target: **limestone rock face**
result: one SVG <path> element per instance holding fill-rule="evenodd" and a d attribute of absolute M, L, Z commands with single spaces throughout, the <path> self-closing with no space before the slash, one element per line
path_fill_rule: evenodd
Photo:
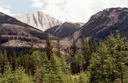
<path fill-rule="evenodd" d="M 20 20 L 20 21 L 32 26 L 37 28 L 38 29 L 45 31 L 45 30 L 60 24 L 62 24 L 60 21 L 54 18 L 49 16 L 49 15 L 42 13 L 44 12 L 37 11 L 39 12 L 36 12 L 32 14 L 23 14 L 14 16 L 14 18 L 18 19 L 16 20 Z"/>

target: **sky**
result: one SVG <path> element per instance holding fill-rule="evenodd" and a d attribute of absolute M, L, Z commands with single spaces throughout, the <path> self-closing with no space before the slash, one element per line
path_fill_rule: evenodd
<path fill-rule="evenodd" d="M 98 12 L 103 10 L 104 9 L 114 7 L 128 7 L 128 0 L 0 0 L 0 12 L 1 12 L 11 15 L 23 14 L 28 13 L 32 13 L 37 11 L 41 11 L 44 12 L 44 13 L 56 18 L 61 21 L 64 22 L 66 21 L 71 22 L 84 22 L 88 21 L 91 16 L 92 15 Z"/>

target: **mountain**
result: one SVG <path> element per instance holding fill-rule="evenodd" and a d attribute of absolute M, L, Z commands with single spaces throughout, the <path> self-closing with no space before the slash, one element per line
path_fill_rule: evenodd
<path fill-rule="evenodd" d="M 73 35 L 75 39 L 79 40 L 84 36 L 88 38 L 97 39 L 103 39 L 107 37 L 110 33 L 111 32 L 115 32 L 116 30 L 120 31 L 120 32 L 122 36 L 127 36 L 128 38 L 128 8 L 109 8 L 99 12 L 91 17 L 89 21 L 83 25 L 83 23 L 74 23 L 66 22 L 62 24 L 57 25 L 49 29 L 44 32 L 43 31 L 33 27 L 29 25 L 19 21 L 18 20 L 14 18 L 9 16 L 2 13 L 0 13 L 0 44 L 6 46 L 27 46 L 31 41 L 32 39 L 37 44 L 42 47 L 47 36 L 47 34 L 49 34 L 53 35 L 52 38 L 56 38 L 53 36 L 56 36 L 60 38 L 64 38 L 61 41 L 61 45 L 62 43 L 63 47 L 67 47 L 71 45 L 70 41 L 71 41 L 73 37 Z M 66 45 L 68 46 L 65 46 Z"/>
<path fill-rule="evenodd" d="M 47 35 L 47 34 L 42 31 L 31 26 L 21 22 L 14 18 L 5 14 L 0 12 L 0 45 L 6 46 L 10 46 L 14 47 L 12 46 L 16 47 L 15 46 L 17 47 L 24 46 L 24 47 L 28 45 L 30 45 L 28 44 L 32 41 L 35 42 L 39 42 L 37 43 L 41 42 L 41 41 L 46 39 Z"/>
<path fill-rule="evenodd" d="M 115 32 L 116 30 L 120 31 L 120 32 L 122 36 L 127 36 L 128 38 L 128 8 L 108 8 L 104 10 L 99 12 L 91 17 L 89 21 L 85 24 L 80 29 L 75 32 L 74 33 L 72 36 L 68 37 L 69 41 L 72 37 L 73 35 L 75 39 L 79 39 L 83 37 L 84 36 L 89 38 L 102 39 L 106 38 L 110 33 L 111 32 Z"/>
<path fill-rule="evenodd" d="M 21 20 L 20 21 L 32 26 L 37 28 L 38 29 L 45 31 L 45 30 L 57 25 L 62 24 L 60 21 L 54 18 L 49 16 L 49 15 L 42 13 L 44 12 L 37 11 L 39 12 L 36 12 L 32 14 L 22 14 L 14 16 L 14 18 L 19 19 L 17 20 Z"/>
<path fill-rule="evenodd" d="M 60 25 L 55 26 L 45 31 L 45 33 L 48 33 L 52 35 L 56 36 L 60 38 L 64 38 L 71 35 L 71 34 L 80 28 L 84 23 L 76 23 L 66 22 Z"/>

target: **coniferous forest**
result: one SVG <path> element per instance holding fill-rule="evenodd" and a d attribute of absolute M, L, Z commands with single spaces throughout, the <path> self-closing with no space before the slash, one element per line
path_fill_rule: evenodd
<path fill-rule="evenodd" d="M 61 51 L 61 47 L 59 39 L 57 42 L 57 50 L 53 52 L 53 47 L 49 36 L 47 37 L 45 50 L 41 51 L 43 50 L 34 49 L 33 46 L 26 52 L 28 53 L 20 53 L 15 50 L 14 50 L 10 52 L 6 49 L 2 49 L 0 52 L 0 83 L 128 83 L 128 45 L 127 38 L 125 37 L 120 36 L 119 32 L 115 33 L 117 34 L 112 34 L 112 33 L 104 40 L 97 41 L 87 40 L 86 38 L 82 38 L 81 43 L 82 44 L 80 49 L 78 49 L 75 39 L 73 39 L 71 49 L 70 47 L 69 53 L 68 55 L 64 55 L 59 51 Z"/>

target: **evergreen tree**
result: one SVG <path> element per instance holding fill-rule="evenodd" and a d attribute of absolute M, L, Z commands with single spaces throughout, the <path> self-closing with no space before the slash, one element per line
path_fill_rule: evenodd
<path fill-rule="evenodd" d="M 34 83 L 32 81 L 32 77 L 30 77 L 30 76 L 26 74 L 24 69 L 20 67 L 18 68 L 14 71 L 12 71 L 12 67 L 10 65 L 6 65 L 4 70 L 5 70 L 2 76 L 0 76 L 0 83 Z"/>
<path fill-rule="evenodd" d="M 35 48 L 34 50 L 34 44 L 33 40 L 31 40 L 30 45 L 30 49 L 29 53 L 30 55 L 34 52 Z"/>
<path fill-rule="evenodd" d="M 55 56 L 57 55 L 52 55 L 50 59 L 51 60 L 48 60 L 47 64 L 43 67 L 41 73 L 42 73 L 43 81 L 47 83 L 63 83 L 63 74 L 61 66 L 61 61 L 60 63 L 59 57 Z"/>
<path fill-rule="evenodd" d="M 112 61 L 111 55 L 109 53 L 108 47 L 102 42 L 101 41 L 100 46 L 98 50 L 98 52 L 93 54 L 92 64 L 93 66 L 91 68 L 92 72 L 91 70 L 91 82 L 93 83 L 97 82 L 98 83 L 103 83 L 101 82 L 107 83 L 115 82 L 113 81 L 117 78 L 115 78 L 116 72 L 114 69 L 114 67 L 111 61 Z"/>
<path fill-rule="evenodd" d="M 79 83 L 90 83 L 89 80 L 89 76 L 86 72 L 86 75 L 85 72 L 81 72 L 83 73 L 80 73 L 79 79 Z"/>
<path fill-rule="evenodd" d="M 46 47 L 45 48 L 46 54 L 48 58 L 48 60 L 50 60 L 50 56 L 51 57 L 53 53 L 52 48 L 53 50 L 53 47 L 50 40 L 50 36 L 48 35 L 46 42 Z"/>
<path fill-rule="evenodd" d="M 66 61 L 64 56 L 61 56 L 60 59 L 62 71 L 63 73 L 68 74 L 70 73 L 70 66 Z"/>
<path fill-rule="evenodd" d="M 70 51 L 71 49 L 71 57 L 74 57 L 78 52 L 78 48 L 76 44 L 76 41 L 73 37 L 73 40 L 72 45 Z"/>
<path fill-rule="evenodd" d="M 15 69 L 17 66 L 17 59 L 16 52 L 14 50 L 11 57 L 11 61 L 10 64 L 11 64 L 13 69 Z"/>
<path fill-rule="evenodd" d="M 57 56 L 59 56 L 60 58 L 61 54 L 61 49 L 60 40 L 58 38 L 57 43 Z"/>
<path fill-rule="evenodd" d="M 42 82 L 41 73 L 40 75 L 41 71 L 40 69 L 36 69 L 36 71 L 34 75 L 35 77 L 36 83 L 44 83 Z"/>
<path fill-rule="evenodd" d="M 37 68 L 41 68 L 42 64 L 43 64 L 43 60 L 42 53 L 39 51 L 34 51 L 30 57 L 32 61 L 35 68 L 36 69 Z"/>
<path fill-rule="evenodd" d="M 78 55 L 78 48 L 76 44 L 76 41 L 73 37 L 73 40 L 71 48 L 71 55 L 70 53 L 71 57 L 70 61 L 71 65 L 71 70 L 73 74 L 79 73 L 80 71 L 80 67 L 78 63 L 77 65 L 76 59 L 78 58 L 76 58 Z"/>
<path fill-rule="evenodd" d="M 9 62 L 6 49 L 4 49 L 4 54 L 3 52 L 4 58 L 4 65 L 8 65 L 9 63 Z"/>
<path fill-rule="evenodd" d="M 89 41 L 89 42 L 91 53 L 96 52 L 97 52 L 98 44 L 95 40 L 93 40 Z"/>
<path fill-rule="evenodd" d="M 115 35 L 114 36 L 111 32 L 111 35 L 109 37 L 105 42 L 109 48 L 111 57 L 112 59 L 113 66 L 116 67 L 114 69 L 119 75 L 121 83 L 124 83 L 124 79 L 125 73 L 128 69 L 128 66 L 125 65 L 128 60 L 128 49 L 127 51 L 128 45 L 126 41 L 128 40 L 124 37 L 121 37 L 119 32 L 117 31 Z M 119 76 L 115 77 L 118 78 L 118 77 Z"/>
<path fill-rule="evenodd" d="M 4 70 L 4 57 L 2 51 L 0 49 L 0 72 L 1 74 Z"/>
<path fill-rule="evenodd" d="M 63 76 L 61 65 L 61 61 L 60 63 L 59 57 L 58 57 L 55 55 L 53 55 L 50 60 L 51 64 L 50 77 L 50 79 L 48 79 L 52 82 L 50 83 L 62 83 L 63 81 L 62 74 Z"/>
<path fill-rule="evenodd" d="M 116 81 L 117 83 L 117 79 L 119 83 L 119 80 L 118 80 L 120 77 L 120 83 L 124 83 L 127 81 L 125 80 L 127 75 L 128 66 L 126 66 L 126 63 L 128 59 L 128 49 L 127 51 L 128 45 L 126 41 L 126 38 L 121 38 L 119 33 L 118 33 L 115 35 L 114 36 L 111 32 L 111 34 L 108 38 L 108 39 L 103 42 L 100 43 L 100 47 L 99 47 L 97 52 L 92 54 L 94 55 L 93 56 L 91 62 L 91 82 L 94 83 L 103 83 L 101 82 L 108 83 L 114 82 Z"/>
<path fill-rule="evenodd" d="M 91 58 L 91 52 L 92 54 L 91 48 L 89 42 L 89 40 L 84 38 L 82 38 L 82 54 L 84 58 L 83 67 L 84 72 L 88 67 L 90 63 L 89 62 Z"/>

